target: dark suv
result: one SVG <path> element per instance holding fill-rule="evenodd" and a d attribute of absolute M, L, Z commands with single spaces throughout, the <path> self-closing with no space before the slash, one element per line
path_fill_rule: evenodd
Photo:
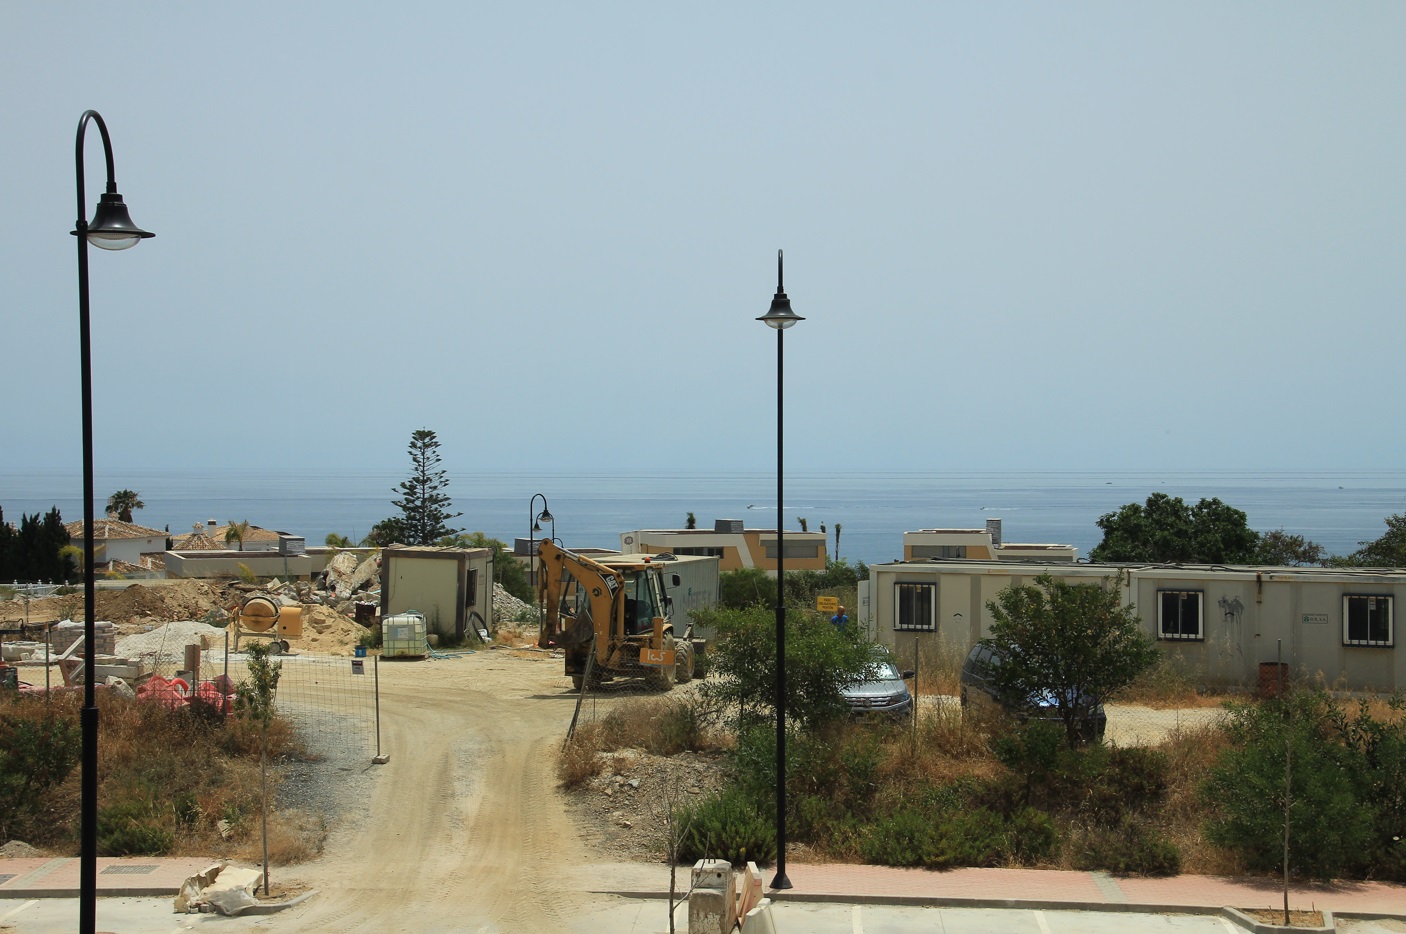
<path fill-rule="evenodd" d="M 1052 690 L 1035 692 L 1025 699 L 1002 696 L 996 687 L 994 675 L 1001 662 L 1001 655 L 991 647 L 978 643 L 970 651 L 963 665 L 960 678 L 960 701 L 963 708 L 987 709 L 994 708 L 1000 709 L 1022 720 L 1035 720 L 1049 722 L 1063 729 L 1063 721 L 1059 713 L 1057 698 Z M 1097 704 L 1093 714 L 1079 724 L 1078 734 L 1085 742 L 1100 742 L 1104 737 L 1107 719 L 1103 704 Z"/>

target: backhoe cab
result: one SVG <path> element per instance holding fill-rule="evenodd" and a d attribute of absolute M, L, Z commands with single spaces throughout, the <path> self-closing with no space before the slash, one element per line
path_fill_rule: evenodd
<path fill-rule="evenodd" d="M 642 678 L 657 689 L 668 690 L 674 682 L 685 683 L 695 675 L 696 645 L 690 626 L 677 635 L 672 621 L 673 601 L 667 589 L 680 587 L 680 576 L 669 572 L 667 562 L 639 554 L 587 557 L 543 540 L 540 547 L 537 598 L 545 610 L 538 646 L 564 650 L 565 672 L 579 691 L 586 682 L 597 683 L 624 677 Z"/>

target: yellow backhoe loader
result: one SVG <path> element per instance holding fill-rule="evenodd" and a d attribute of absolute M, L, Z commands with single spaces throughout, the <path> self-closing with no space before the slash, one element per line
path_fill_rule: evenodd
<path fill-rule="evenodd" d="M 677 631 L 672 617 L 673 601 L 668 588 L 680 586 L 679 575 L 670 573 L 667 558 L 633 554 L 590 557 L 561 548 L 549 540 L 540 545 L 537 597 L 545 609 L 538 646 L 564 649 L 565 671 L 578 691 L 587 680 L 596 683 L 624 677 L 642 678 L 660 691 L 702 674 L 701 665 L 707 640 L 693 639 L 691 623 Z"/>

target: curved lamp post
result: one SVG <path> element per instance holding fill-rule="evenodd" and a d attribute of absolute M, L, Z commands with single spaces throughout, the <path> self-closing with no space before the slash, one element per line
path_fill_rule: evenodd
<path fill-rule="evenodd" d="M 783 438 L 783 341 L 784 331 L 804 319 L 793 312 L 783 286 L 783 253 L 778 249 L 778 287 L 767 314 L 756 318 L 777 331 L 777 575 L 776 630 L 777 653 L 775 695 L 776 717 L 776 793 L 777 867 L 775 876 L 770 885 L 771 889 L 791 889 L 792 885 L 786 874 L 786 816 L 785 629 L 784 580 L 784 523 L 782 512 L 784 507 Z"/>
<path fill-rule="evenodd" d="M 531 499 L 529 505 L 530 536 L 529 553 L 529 582 L 536 602 L 537 598 L 537 586 L 536 582 L 538 562 L 535 541 L 536 532 L 542 531 L 540 521 L 552 521 L 554 533 L 554 518 L 550 512 L 545 495 L 537 492 Z M 543 506 L 541 513 L 534 515 L 535 502 L 538 497 L 542 498 Z M 539 643 L 541 638 L 541 628 L 543 620 L 542 608 L 539 600 Z"/>
<path fill-rule="evenodd" d="M 110 251 L 125 250 L 154 235 L 135 226 L 115 185 L 114 161 L 109 134 L 101 115 L 89 109 L 82 114 L 77 128 L 75 154 L 78 219 L 71 234 L 77 237 L 78 255 L 84 505 L 84 655 L 84 705 L 81 712 L 82 753 L 80 819 L 81 827 L 80 868 L 80 933 L 92 934 L 96 927 L 96 900 L 98 712 L 95 702 L 95 581 L 94 558 L 94 478 L 92 440 L 92 401 L 88 266 L 88 244 Z M 90 222 L 85 220 L 84 145 L 85 130 L 90 121 L 95 122 L 102 138 L 108 181 Z"/>

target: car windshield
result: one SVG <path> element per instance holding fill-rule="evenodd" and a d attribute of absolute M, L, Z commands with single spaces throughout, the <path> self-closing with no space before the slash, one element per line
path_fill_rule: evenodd
<path fill-rule="evenodd" d="M 871 672 L 870 680 L 874 681 L 889 680 L 901 680 L 900 674 L 892 661 L 885 659 L 876 659 Z"/>

